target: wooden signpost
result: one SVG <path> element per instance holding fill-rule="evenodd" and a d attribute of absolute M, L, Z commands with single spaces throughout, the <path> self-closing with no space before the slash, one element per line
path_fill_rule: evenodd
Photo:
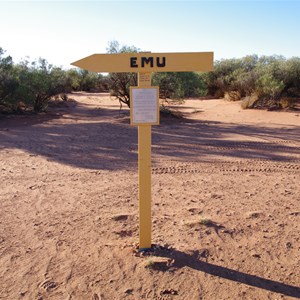
<path fill-rule="evenodd" d="M 138 166 L 139 188 L 139 226 L 140 230 L 139 239 L 139 248 L 142 250 L 151 248 L 151 125 L 159 125 L 159 92 L 158 87 L 151 87 L 151 72 L 171 72 L 210 71 L 213 69 L 213 52 L 193 52 L 191 53 L 131 53 L 109 54 L 95 54 L 72 63 L 74 66 L 94 72 L 134 72 L 138 73 L 138 87 L 131 87 L 130 96 L 131 105 L 130 114 L 131 125 L 138 126 Z"/>

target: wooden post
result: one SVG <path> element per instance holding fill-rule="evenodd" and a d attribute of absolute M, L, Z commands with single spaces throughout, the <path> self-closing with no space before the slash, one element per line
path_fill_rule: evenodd
<path fill-rule="evenodd" d="M 151 205 L 151 125 L 138 125 L 138 166 L 139 188 L 139 249 L 142 250 L 151 248 Z M 138 87 L 151 87 L 151 73 L 143 73 L 139 72 L 138 75 Z"/>
<path fill-rule="evenodd" d="M 160 53 L 143 52 L 139 53 L 100 54 L 94 54 L 72 63 L 72 65 L 94 72 L 134 72 L 138 73 L 138 87 L 145 89 L 151 87 L 151 72 L 174 72 L 209 71 L 213 71 L 213 52 L 168 53 Z M 159 105 L 157 102 L 157 119 L 155 122 L 146 120 L 144 124 L 137 121 L 133 123 L 134 117 L 131 120 L 131 125 L 138 125 L 138 166 L 139 188 L 139 219 L 140 231 L 139 246 L 140 250 L 151 248 L 151 125 L 159 125 Z M 131 115 L 133 112 L 132 105 L 131 107 Z M 152 105 L 154 103 L 152 98 Z"/>

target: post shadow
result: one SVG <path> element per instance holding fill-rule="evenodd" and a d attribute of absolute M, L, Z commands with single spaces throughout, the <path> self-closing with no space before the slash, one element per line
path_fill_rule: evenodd
<path fill-rule="evenodd" d="M 268 279 L 258 276 L 249 274 L 225 267 L 219 266 L 208 262 L 202 261 L 198 259 L 199 255 L 199 251 L 194 252 L 194 254 L 190 255 L 184 252 L 172 248 L 158 247 L 152 252 L 154 256 L 166 257 L 174 262 L 167 268 L 172 269 L 179 269 L 184 267 L 188 267 L 192 269 L 206 273 L 214 276 L 226 279 L 236 282 L 245 284 L 250 286 L 259 288 L 273 292 L 300 299 L 300 287 L 290 285 L 272 280 Z"/>

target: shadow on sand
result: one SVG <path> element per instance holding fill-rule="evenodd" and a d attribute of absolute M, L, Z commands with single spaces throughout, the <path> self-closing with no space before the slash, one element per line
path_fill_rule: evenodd
<path fill-rule="evenodd" d="M 298 298 L 300 299 L 300 287 L 293 286 L 254 275 L 249 274 L 238 271 L 228 268 L 220 266 L 210 263 L 202 261 L 198 259 L 199 255 L 198 251 L 196 251 L 191 255 L 177 250 L 172 248 L 166 248 L 157 246 L 152 255 L 157 256 L 169 258 L 172 262 L 168 268 L 170 271 L 186 267 L 212 275 L 218 277 L 255 287 L 270 291 L 275 293 L 279 293 L 288 296 Z M 165 267 L 164 271 L 168 270 Z"/>
<path fill-rule="evenodd" d="M 59 107 L 46 114 L 41 114 L 33 116 L 11 116 L 0 119 L 0 150 L 11 149 L 21 149 L 35 155 L 41 155 L 51 160 L 81 168 L 116 170 L 129 168 L 137 164 L 137 128 L 129 126 L 129 111 L 124 111 L 120 117 L 119 110 L 92 106 L 92 105 L 77 103 L 70 107 Z M 249 125 L 244 125 L 207 121 L 198 121 L 186 119 L 169 119 L 163 118 L 160 126 L 153 126 L 153 159 L 157 154 L 161 157 L 176 158 L 188 161 L 213 161 L 216 155 L 239 159 L 261 159 L 281 161 L 289 161 L 299 159 L 300 127 L 292 126 L 286 126 L 275 130 L 269 127 Z M 252 141 L 254 136 L 257 141 Z"/>

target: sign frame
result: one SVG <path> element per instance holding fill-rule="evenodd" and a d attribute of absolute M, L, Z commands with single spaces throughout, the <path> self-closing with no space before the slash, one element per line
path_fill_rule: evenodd
<path fill-rule="evenodd" d="M 160 120 L 159 115 L 160 117 L 159 102 L 159 87 L 157 86 L 151 86 L 147 87 L 143 86 L 131 86 L 130 89 L 130 125 L 133 126 L 155 125 L 159 125 L 160 124 Z M 135 99 L 134 91 L 139 91 L 146 90 L 155 90 L 155 99 L 144 96 L 148 99 L 145 99 L 145 104 L 149 104 L 149 101 L 155 102 L 155 111 L 151 113 L 155 114 L 156 121 L 155 119 L 154 123 L 153 121 L 146 122 L 148 121 L 142 122 L 136 121 L 135 118 L 135 112 L 136 114 L 138 109 L 135 103 L 138 99 Z M 144 108 L 145 111 L 148 108 Z"/>

